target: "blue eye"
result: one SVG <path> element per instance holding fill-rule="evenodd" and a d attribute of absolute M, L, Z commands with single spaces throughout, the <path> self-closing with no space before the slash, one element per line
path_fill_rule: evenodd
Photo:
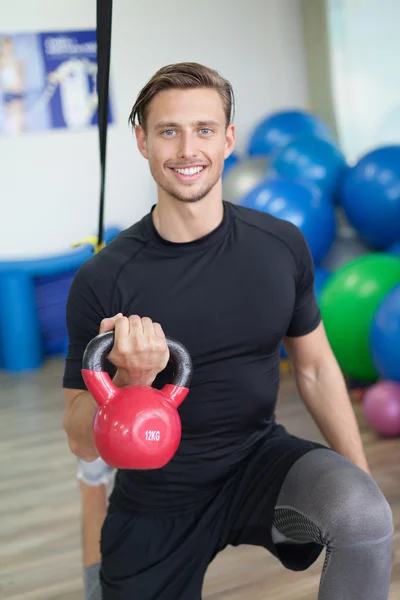
<path fill-rule="evenodd" d="M 167 130 L 163 132 L 163 135 L 167 135 L 165 136 L 170 137 L 172 136 L 167 134 L 172 134 L 176 132 L 173 130 Z"/>
<path fill-rule="evenodd" d="M 211 129 L 205 128 L 204 128 L 200 130 L 203 135 L 208 135 L 206 134 L 211 133 Z"/>

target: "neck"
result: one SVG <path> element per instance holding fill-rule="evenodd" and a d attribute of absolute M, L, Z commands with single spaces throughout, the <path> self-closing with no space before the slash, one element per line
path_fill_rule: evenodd
<path fill-rule="evenodd" d="M 200 201 L 189 203 L 180 201 L 166 194 L 159 194 L 158 201 L 152 215 L 154 225 L 161 237 L 166 240 L 175 243 L 182 243 L 194 241 L 210 233 L 220 225 L 223 219 L 224 209 L 221 194 L 210 193 Z"/>

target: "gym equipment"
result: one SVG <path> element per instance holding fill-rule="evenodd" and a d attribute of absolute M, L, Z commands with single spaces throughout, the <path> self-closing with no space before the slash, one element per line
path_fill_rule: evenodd
<path fill-rule="evenodd" d="M 230 167 L 222 182 L 224 200 L 228 201 L 235 204 L 239 203 L 240 199 L 258 184 L 267 177 L 267 160 L 263 158 L 259 159 L 250 158 L 239 161 Z"/>
<path fill-rule="evenodd" d="M 364 393 L 361 405 L 363 413 L 367 422 L 373 431 L 385 437 L 395 437 L 400 435 L 400 384 L 388 381 L 380 381 L 368 388 Z"/>
<path fill-rule="evenodd" d="M 388 253 L 400 257 L 400 240 L 389 246 L 389 248 L 387 250 Z"/>
<path fill-rule="evenodd" d="M 85 240 L 63 254 L 46 257 L 37 257 L 26 260 L 12 260 L 0 262 L 0 345 L 1 367 L 12 373 L 32 371 L 40 367 L 46 355 L 64 351 L 65 338 L 66 334 L 65 309 L 67 294 L 72 277 L 84 262 L 93 256 L 93 245 Z M 107 244 L 119 234 L 120 229 L 111 226 L 104 231 L 104 239 Z M 49 310 L 52 299 L 49 294 L 53 294 L 54 303 L 51 313 Z"/>
<path fill-rule="evenodd" d="M 303 233 L 307 241 L 315 263 L 318 266 L 330 249 L 335 239 L 336 233 L 336 225 L 334 207 L 332 202 L 322 194 L 319 188 L 304 182 L 288 180 L 281 178 L 275 178 L 263 181 L 242 198 L 239 204 L 256 210 L 268 213 L 278 218 L 289 221 L 298 227 Z"/>
<path fill-rule="evenodd" d="M 329 252 L 322 262 L 322 266 L 330 271 L 334 272 L 354 259 L 371 253 L 371 249 L 367 246 L 359 239 L 354 237 L 352 238 L 344 238 L 337 236 Z"/>
<path fill-rule="evenodd" d="M 319 304 L 322 292 L 330 278 L 331 278 L 331 274 L 328 270 L 323 268 L 315 268 L 314 283 L 314 287 L 316 299 Z"/>
<path fill-rule="evenodd" d="M 370 349 L 374 364 L 379 374 L 382 378 L 395 381 L 400 382 L 400 284 L 386 295 L 376 312 L 372 322 L 370 337 Z"/>
<path fill-rule="evenodd" d="M 104 202 L 106 173 L 106 157 L 107 141 L 109 98 L 109 82 L 111 47 L 112 15 L 113 0 L 97 0 L 96 7 L 96 14 L 97 24 L 96 28 L 97 36 L 98 89 L 98 123 L 99 139 L 100 161 L 100 199 L 98 233 L 96 253 L 104 246 L 103 239 Z"/>
<path fill-rule="evenodd" d="M 334 143 L 334 137 L 333 133 L 324 121 L 316 115 L 306 111 L 298 110 L 292 110 L 290 111 L 279 111 L 267 116 L 258 123 L 251 134 L 248 145 L 247 152 L 249 156 L 265 157 L 270 155 L 276 149 L 284 146 L 289 143 L 292 139 L 304 134 L 310 134 Z"/>
<path fill-rule="evenodd" d="M 345 239 L 350 239 L 355 238 L 359 239 L 359 235 L 355 228 L 350 224 L 341 206 L 337 205 L 335 208 L 335 213 L 337 225 L 337 233 L 338 237 Z"/>
<path fill-rule="evenodd" d="M 302 135 L 293 139 L 287 144 L 273 153 L 270 159 L 270 169 L 275 174 L 284 178 L 305 180 L 319 186 L 322 192 L 334 200 L 336 193 L 341 178 L 347 167 L 347 163 L 343 154 L 334 144 L 313 135 Z"/>
<path fill-rule="evenodd" d="M 364 241 L 375 249 L 383 250 L 400 239 L 400 145 L 378 148 L 366 154 L 352 167 L 347 170 L 339 190 L 339 201 L 344 210 L 349 221 L 357 230 Z"/>
<path fill-rule="evenodd" d="M 329 252 L 320 265 L 332 272 L 337 270 L 355 258 L 363 256 L 371 253 L 372 249 L 365 244 L 360 238 L 358 233 L 350 224 L 343 210 L 340 206 L 335 206 L 335 211 L 337 231 L 337 236 Z"/>
<path fill-rule="evenodd" d="M 192 371 L 192 362 L 189 352 L 182 344 L 167 337 L 170 356 L 174 369 L 174 378 L 172 383 L 166 385 L 160 390 L 147 386 L 130 386 L 118 388 L 114 385 L 108 373 L 104 371 L 104 363 L 114 344 L 114 332 L 112 331 L 97 336 L 89 342 L 83 357 L 82 373 L 86 386 L 98 404 L 98 408 L 93 421 L 93 437 L 97 451 L 106 464 L 114 468 L 125 469 L 158 469 L 166 465 L 175 455 L 181 439 L 181 422 L 177 409 L 188 394 Z"/>
<path fill-rule="evenodd" d="M 375 381 L 378 376 L 377 370 L 374 366 L 370 350 L 369 339 L 371 324 L 377 308 L 389 291 L 400 283 L 400 260 L 396 257 L 380 253 L 371 254 L 355 259 L 335 272 L 327 283 L 322 293 L 320 305 L 325 328 L 333 351 L 342 369 L 346 376 L 363 381 Z"/>
<path fill-rule="evenodd" d="M 64 354 L 65 348 L 65 340 L 67 336 L 66 315 L 66 309 L 68 294 L 74 278 L 76 274 L 76 270 L 64 273 L 59 273 L 51 277 L 39 277 L 35 279 L 35 292 L 36 308 L 40 326 L 43 350 L 45 356 Z"/>
<path fill-rule="evenodd" d="M 222 178 L 225 178 L 233 166 L 240 162 L 240 158 L 238 154 L 234 152 L 224 161 L 224 166 L 222 176 Z"/>

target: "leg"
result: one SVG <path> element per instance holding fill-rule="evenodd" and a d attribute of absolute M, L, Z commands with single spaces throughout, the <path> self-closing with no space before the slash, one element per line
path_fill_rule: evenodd
<path fill-rule="evenodd" d="M 100 562 L 101 558 L 100 551 L 100 534 L 107 512 L 107 487 L 103 484 L 93 488 L 82 482 L 80 482 L 81 501 L 82 511 L 82 551 L 83 567 L 85 568 L 89 566 Z"/>
<path fill-rule="evenodd" d="M 247 544 L 261 546 L 277 557 L 286 568 L 296 571 L 304 570 L 314 563 L 325 547 L 327 555 L 321 580 L 319 600 L 336 600 L 340 599 L 387 600 L 390 579 L 393 526 L 391 509 L 373 479 L 343 457 L 322 445 L 289 435 L 282 426 L 277 425 L 247 460 L 235 479 L 226 521 L 227 532 L 221 546 Z"/>
<path fill-rule="evenodd" d="M 101 531 L 107 512 L 107 491 L 109 469 L 102 460 L 98 458 L 95 462 L 78 461 L 78 477 L 81 496 L 82 520 L 82 556 L 85 600 L 101 600 L 101 591 L 99 577 L 101 559 L 100 548 L 100 541 Z"/>
<path fill-rule="evenodd" d="M 315 542 L 326 547 L 326 557 L 320 584 L 318 600 L 336 600 L 340 598 L 362 598 L 366 600 L 387 600 L 389 592 L 391 571 L 393 526 L 391 509 L 375 482 L 370 476 L 337 453 L 324 449 L 317 449 L 301 457 L 291 468 L 284 481 L 275 507 L 273 536 L 277 544 L 277 552 L 285 563 L 285 553 L 302 552 L 300 545 L 293 546 L 293 542 L 304 543 Z M 287 539 L 278 538 L 279 534 Z"/>
<path fill-rule="evenodd" d="M 100 577 L 103 600 L 201 600 L 202 585 L 207 567 L 215 555 L 218 542 L 218 521 L 215 510 L 207 507 L 202 515 L 192 513 L 180 516 L 146 515 L 126 512 L 112 507 L 107 517 L 102 530 L 101 550 L 102 558 Z"/>

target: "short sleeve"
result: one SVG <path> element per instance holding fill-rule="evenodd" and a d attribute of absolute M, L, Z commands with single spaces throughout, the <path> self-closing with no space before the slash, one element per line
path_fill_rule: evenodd
<path fill-rule="evenodd" d="M 83 356 L 89 342 L 98 335 L 101 322 L 104 318 L 111 316 L 108 309 L 110 302 L 109 296 L 111 292 L 107 290 L 107 286 L 99 280 L 91 270 L 89 264 L 85 263 L 77 273 L 72 283 L 67 300 L 66 319 L 69 342 L 63 377 L 63 388 L 87 390 L 81 373 Z M 106 369 L 110 376 L 114 376 L 115 368 L 106 360 Z"/>
<path fill-rule="evenodd" d="M 295 303 L 293 313 L 286 334 L 289 337 L 297 337 L 305 335 L 312 332 L 319 324 L 321 320 L 321 315 L 315 294 L 314 281 L 315 270 L 312 255 L 303 234 L 300 231 L 300 237 L 296 244 L 296 256 L 297 260 L 296 271 L 296 282 Z"/>

